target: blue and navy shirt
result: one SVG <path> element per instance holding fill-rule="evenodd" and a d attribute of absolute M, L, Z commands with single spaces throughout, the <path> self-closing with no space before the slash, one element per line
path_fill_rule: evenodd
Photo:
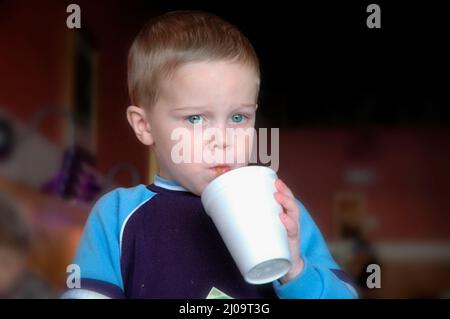
<path fill-rule="evenodd" d="M 212 221 L 203 208 L 200 197 L 188 191 L 176 182 L 165 179 L 157 175 L 152 185 L 141 185 L 131 188 L 118 188 L 103 196 L 95 205 L 87 221 L 74 261 L 81 269 L 81 288 L 70 289 L 63 296 L 67 298 L 206 298 L 214 287 L 229 296 L 235 298 L 348 298 L 357 296 L 348 278 L 331 257 L 321 233 L 302 204 L 297 200 L 301 214 L 301 255 L 305 263 L 303 271 L 296 278 L 283 285 L 278 280 L 266 285 L 253 285 L 245 282 L 214 225 Z"/>

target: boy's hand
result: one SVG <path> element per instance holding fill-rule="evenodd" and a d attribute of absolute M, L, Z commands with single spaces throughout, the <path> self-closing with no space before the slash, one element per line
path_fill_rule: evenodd
<path fill-rule="evenodd" d="M 279 215 L 281 220 L 287 231 L 290 252 L 291 256 L 292 266 L 289 272 L 285 276 L 280 279 L 283 284 L 288 282 L 300 274 L 305 264 L 300 256 L 300 226 L 299 222 L 300 212 L 298 205 L 295 201 L 293 193 L 281 179 L 277 179 L 275 183 L 277 191 L 273 194 L 278 203 L 282 206 L 283 210 Z"/>

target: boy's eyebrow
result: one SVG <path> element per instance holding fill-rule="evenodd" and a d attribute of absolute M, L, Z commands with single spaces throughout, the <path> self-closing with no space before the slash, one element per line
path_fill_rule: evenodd
<path fill-rule="evenodd" d="M 255 108 L 257 107 L 257 103 L 251 103 L 249 104 L 241 104 L 237 107 L 240 108 Z"/>
<path fill-rule="evenodd" d="M 207 105 L 203 105 L 195 106 L 191 105 L 189 106 L 184 106 L 176 107 L 172 110 L 181 110 L 198 109 L 206 109 L 211 106 Z M 258 104 L 254 103 L 243 103 L 236 106 L 236 109 L 245 108 L 256 108 Z"/>

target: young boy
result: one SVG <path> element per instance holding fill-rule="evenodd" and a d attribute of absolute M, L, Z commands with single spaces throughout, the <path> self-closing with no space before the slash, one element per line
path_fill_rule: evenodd
<path fill-rule="evenodd" d="M 154 148 L 160 169 L 152 185 L 115 190 L 102 197 L 95 206 L 88 220 L 75 260 L 81 270 L 81 288 L 68 291 L 64 297 L 79 298 L 205 298 L 214 290 L 234 298 L 347 298 L 356 296 L 345 274 L 333 260 L 319 231 L 307 211 L 282 181 L 277 179 L 275 198 L 283 208 L 280 218 L 287 231 L 293 267 L 283 278 L 267 285 L 252 285 L 245 282 L 211 220 L 205 212 L 199 197 L 206 186 L 218 175 L 216 173 L 248 165 L 249 155 L 247 149 L 225 138 L 201 139 L 195 137 L 190 146 L 201 154 L 233 149 L 235 158 L 244 154 L 245 162 L 234 163 L 178 162 L 173 160 L 175 141 L 172 133 L 178 129 L 193 133 L 195 129 L 214 128 L 222 132 L 230 128 L 254 128 L 260 77 L 258 59 L 250 43 L 234 26 L 211 14 L 191 11 L 176 11 L 154 18 L 138 34 L 129 52 L 128 71 L 128 85 L 132 105 L 127 110 L 127 118 L 139 141 Z"/>

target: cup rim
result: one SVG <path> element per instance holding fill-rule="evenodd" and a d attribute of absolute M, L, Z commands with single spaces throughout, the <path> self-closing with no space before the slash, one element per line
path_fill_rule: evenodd
<path fill-rule="evenodd" d="M 271 174 L 276 174 L 276 172 L 272 169 L 270 167 L 258 165 L 254 165 L 250 166 L 245 166 L 234 169 L 224 173 L 219 176 L 215 178 L 206 186 L 201 195 L 203 198 L 205 193 L 209 192 L 209 189 L 213 188 L 215 184 L 216 184 L 237 174 L 238 170 L 239 172 L 246 171 L 262 171 Z"/>
<path fill-rule="evenodd" d="M 221 184 L 221 188 L 224 189 L 229 188 L 232 184 L 227 180 L 231 178 L 237 174 L 241 174 L 243 171 L 248 173 L 249 172 L 261 171 L 263 174 L 277 176 L 276 172 L 272 169 L 270 167 L 253 165 L 254 166 L 246 166 L 234 169 L 223 174 L 217 177 L 208 184 L 205 188 L 201 195 L 201 201 L 208 215 L 209 215 L 207 208 L 210 202 L 213 201 L 217 194 L 216 190 L 219 184 Z"/>

